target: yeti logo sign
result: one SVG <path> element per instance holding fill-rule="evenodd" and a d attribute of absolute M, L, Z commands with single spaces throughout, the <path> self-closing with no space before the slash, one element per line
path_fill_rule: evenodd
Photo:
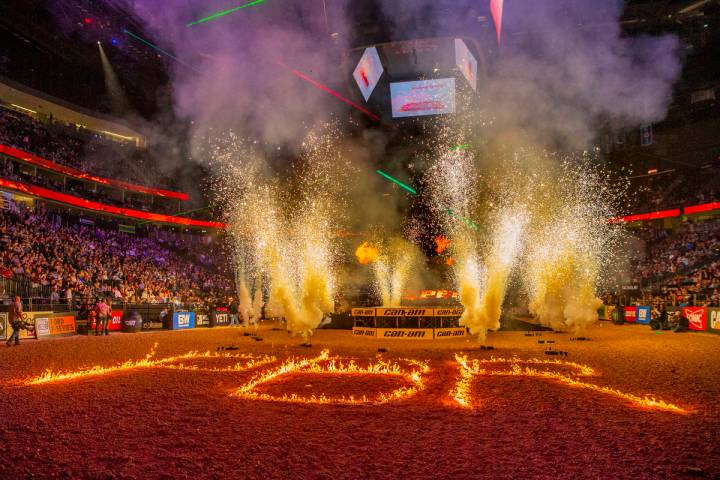
<path fill-rule="evenodd" d="M 706 311 L 705 307 L 683 307 L 683 316 L 687 318 L 689 322 L 689 329 L 694 330 L 698 330 L 702 331 L 706 330 Z"/>
<path fill-rule="evenodd" d="M 387 339 L 396 339 L 419 340 L 433 340 L 433 329 L 413 328 L 409 329 L 397 328 L 391 328 L 389 329 L 377 328 L 377 337 Z"/>
<path fill-rule="evenodd" d="M 432 316 L 434 310 L 423 308 L 377 308 L 377 317 L 407 317 L 428 316 Z"/>

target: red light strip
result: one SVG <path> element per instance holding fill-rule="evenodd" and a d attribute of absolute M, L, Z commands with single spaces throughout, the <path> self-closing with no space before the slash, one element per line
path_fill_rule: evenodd
<path fill-rule="evenodd" d="M 291 71 L 295 75 L 309 83 L 317 88 L 326 92 L 355 108 L 376 121 L 380 121 L 380 117 L 343 96 L 339 93 L 323 85 L 299 71 L 279 61 L 278 64 Z"/>
<path fill-rule="evenodd" d="M 666 210 L 640 214 L 631 215 L 622 217 L 618 217 L 610 219 L 607 222 L 611 224 L 622 223 L 626 223 L 638 221 L 643 221 L 675 217 L 680 217 L 680 209 L 672 209 L 670 210 Z"/>
<path fill-rule="evenodd" d="M 188 226 L 224 229 L 228 226 L 223 222 L 206 221 L 198 220 L 162 214 L 146 212 L 138 210 L 123 208 L 83 199 L 73 196 L 57 192 L 40 187 L 0 178 L 0 187 L 3 187 L 25 193 L 33 196 L 55 201 L 85 209 L 138 219 L 148 220 L 154 222 L 174 224 Z"/>
<path fill-rule="evenodd" d="M 12 147 L 0 144 L 0 153 L 39 167 L 50 170 L 75 178 L 118 188 L 125 190 L 165 197 L 174 198 L 185 201 L 189 199 L 189 195 L 185 193 L 147 187 L 118 180 L 96 176 L 70 167 L 64 166 L 29 153 Z"/>
<path fill-rule="evenodd" d="M 683 208 L 685 214 L 690 214 L 706 212 L 720 209 L 720 202 L 710 202 L 712 203 L 701 204 Z"/>

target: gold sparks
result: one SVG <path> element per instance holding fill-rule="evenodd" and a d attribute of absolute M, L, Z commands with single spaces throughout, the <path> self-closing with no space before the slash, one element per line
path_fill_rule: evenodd
<path fill-rule="evenodd" d="M 645 409 L 666 411 L 674 413 L 688 413 L 685 409 L 674 404 L 657 399 L 650 395 L 640 396 L 623 392 L 614 388 L 592 384 L 578 379 L 582 377 L 588 377 L 594 375 L 594 370 L 590 367 L 572 362 L 557 360 L 547 360 L 535 359 L 523 360 L 516 358 L 495 358 L 469 361 L 466 356 L 455 355 L 455 359 L 460 367 L 460 376 L 454 388 L 449 394 L 457 404 L 464 408 L 472 408 L 472 400 L 471 387 L 473 376 L 519 376 L 554 380 L 566 385 L 589 390 L 623 399 L 637 406 Z M 553 371 L 539 370 L 537 366 L 569 367 L 575 371 L 575 376 Z M 505 364 L 509 365 L 509 370 L 488 370 L 482 367 L 492 365 Z"/>
<path fill-rule="evenodd" d="M 425 388 L 421 377 L 429 370 L 428 363 L 416 360 L 399 360 L 412 368 L 403 369 L 398 363 L 381 360 L 364 367 L 360 366 L 352 360 L 345 364 L 335 357 L 331 357 L 328 350 L 323 350 L 319 356 L 309 359 L 290 359 L 278 367 L 261 373 L 247 383 L 236 390 L 233 395 L 239 398 L 280 402 L 316 404 L 344 404 L 348 405 L 367 404 L 382 404 L 410 397 Z M 329 397 L 323 394 L 304 397 L 294 394 L 285 394 L 281 396 L 275 396 L 254 391 L 258 386 L 281 376 L 293 373 L 343 375 L 354 375 L 358 376 L 369 375 L 394 376 L 403 378 L 412 385 L 401 387 L 387 394 L 381 393 L 372 398 L 364 396 L 357 398 L 352 396 L 346 397 Z"/>
<path fill-rule="evenodd" d="M 160 368 L 184 370 L 219 372 L 236 371 L 242 371 L 275 361 L 275 357 L 269 356 L 256 356 L 248 354 L 239 354 L 200 352 L 193 351 L 180 355 L 167 357 L 158 359 L 154 358 L 158 344 L 156 342 L 149 354 L 144 359 L 138 360 L 129 360 L 117 365 L 109 366 L 103 366 L 97 365 L 89 368 L 66 372 L 55 372 L 49 369 L 37 377 L 26 380 L 25 385 L 36 385 L 92 377 L 97 377 L 119 372 L 145 368 Z M 245 361 L 226 368 L 202 368 L 194 366 L 174 363 L 181 361 L 202 358 L 212 359 L 235 358 Z"/>

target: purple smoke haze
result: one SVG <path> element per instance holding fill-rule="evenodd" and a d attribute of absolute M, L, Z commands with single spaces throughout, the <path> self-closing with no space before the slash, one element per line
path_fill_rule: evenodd
<path fill-rule="evenodd" d="M 341 52 L 357 45 L 348 45 L 349 34 L 342 34 L 333 46 L 329 31 L 352 32 L 360 4 L 345 0 L 318 1 L 270 0 L 212 21 L 188 28 L 186 24 L 215 12 L 236 6 L 244 1 L 158 0 L 111 0 L 136 13 L 153 39 L 194 67 L 190 69 L 173 62 L 173 95 L 176 114 L 194 121 L 196 133 L 230 127 L 249 136 L 275 144 L 291 144 L 301 139 L 309 128 L 346 107 L 332 97 L 309 86 L 275 63 L 281 61 L 346 94 L 350 72 L 342 71 L 338 62 Z M 524 133 L 535 143 L 583 148 L 596 137 L 598 127 L 609 122 L 615 127 L 658 121 L 664 117 L 680 67 L 678 39 L 672 35 L 628 37 L 622 35 L 619 21 L 623 3 L 615 0 L 505 0 L 502 49 L 488 68 L 488 78 L 479 84 L 480 104 L 474 109 L 492 124 L 489 135 Z M 378 0 L 362 4 L 383 16 L 390 27 L 390 40 L 481 34 L 482 24 L 492 29 L 487 0 Z M 494 39 L 494 35 L 482 36 L 483 43 Z"/>

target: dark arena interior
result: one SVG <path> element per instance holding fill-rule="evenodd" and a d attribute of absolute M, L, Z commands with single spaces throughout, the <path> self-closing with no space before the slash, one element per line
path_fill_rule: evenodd
<path fill-rule="evenodd" d="M 720 479 L 720 103 L 720 0 L 5 0 L 0 3 L 0 340 L 0 458 L 0 479 Z"/>

